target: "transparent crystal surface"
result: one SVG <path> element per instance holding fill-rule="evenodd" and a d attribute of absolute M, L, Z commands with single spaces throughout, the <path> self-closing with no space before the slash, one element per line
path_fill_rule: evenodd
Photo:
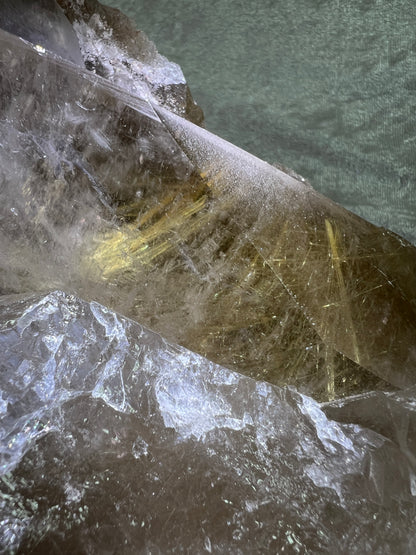
<path fill-rule="evenodd" d="M 180 182 L 192 172 L 191 165 L 146 101 L 127 95 L 104 79 L 24 43 L 16 37 L 1 31 L 1 138 L 0 144 L 1 216 L 1 229 L 3 250 L 2 289 L 20 291 L 47 287 L 67 273 L 67 285 L 76 283 L 79 272 L 79 259 L 76 255 L 77 246 L 85 242 L 85 231 L 99 227 L 104 217 L 111 224 L 119 201 L 134 199 L 139 187 L 159 186 L 160 165 L 171 183 Z M 120 173 L 113 171 L 118 166 Z"/>
<path fill-rule="evenodd" d="M 0 529 L 1 549 L 10 552 L 217 552 L 245 553 L 262 552 L 413 553 L 415 549 L 415 477 L 414 396 L 416 360 L 416 249 L 406 241 L 355 216 L 314 191 L 299 175 L 265 163 L 199 127 L 179 69 L 160 57 L 151 41 L 136 31 L 120 13 L 88 0 L 58 2 L 77 39 L 85 67 L 54 51 L 2 30 L 0 34 Z"/>
<path fill-rule="evenodd" d="M 82 54 L 86 67 L 92 71 L 108 79 L 128 92 L 146 98 L 150 98 L 172 110 L 179 115 L 199 124 L 204 120 L 201 108 L 195 103 L 180 67 L 159 54 L 154 44 L 142 31 L 138 31 L 127 17 L 118 10 L 102 5 L 96 0 L 85 2 L 81 0 L 58 0 L 58 4 L 62 7 L 78 38 Z"/>
<path fill-rule="evenodd" d="M 416 426 L 416 414 L 415 387 L 403 391 L 391 392 L 374 391 L 326 403 L 322 407 L 327 416 L 341 422 L 353 422 L 374 430 L 395 442 L 407 456 L 412 467 L 416 471 L 416 460 L 415 456 L 416 450 L 415 438 Z M 412 487 L 416 488 L 416 482 Z"/>
<path fill-rule="evenodd" d="M 221 364 L 279 385 L 291 384 L 321 400 L 364 391 L 412 386 L 415 381 L 416 349 L 416 263 L 415 248 L 402 239 L 355 216 L 315 192 L 309 184 L 261 161 L 145 98 L 132 95 L 105 78 L 70 64 L 2 32 L 1 41 L 1 122 L 3 141 L 0 148 L 3 263 L 0 273 L 3 292 L 18 292 L 59 288 L 105 304 L 158 331 L 168 338 Z"/>
<path fill-rule="evenodd" d="M 0 308 L 0 340 L 3 354 L 0 381 L 2 402 L 1 425 L 0 539 L 3 549 L 42 552 L 174 552 L 179 546 L 183 551 L 249 553 L 261 551 L 364 553 L 411 553 L 415 546 L 415 502 L 412 492 L 413 468 L 398 444 L 362 426 L 329 421 L 316 402 L 292 389 L 282 389 L 229 371 L 181 347 L 172 345 L 156 334 L 94 302 L 88 303 L 58 291 L 44 296 L 4 296 Z"/>
<path fill-rule="evenodd" d="M 83 65 L 83 60 L 77 36 L 72 26 L 55 0 L 2 0 L 0 7 L 0 28 L 18 36 L 36 45 L 40 50 L 45 49 L 78 65 Z"/>

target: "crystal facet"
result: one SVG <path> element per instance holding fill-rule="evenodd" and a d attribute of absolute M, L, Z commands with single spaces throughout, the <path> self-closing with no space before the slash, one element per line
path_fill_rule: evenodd
<path fill-rule="evenodd" d="M 416 286 L 416 250 L 405 241 L 358 218 L 315 192 L 309 185 L 261 161 L 152 102 L 127 93 L 105 79 L 36 49 L 3 32 L 2 63 L 2 128 L 9 141 L 1 146 L 4 246 L 7 258 L 3 267 L 3 290 L 13 292 L 59 287 L 98 300 L 159 331 L 168 338 L 223 364 L 277 384 L 291 383 L 320 399 L 377 388 L 410 386 L 414 383 L 416 319 L 414 305 Z M 28 66 L 36 70 L 28 75 Z"/>
<path fill-rule="evenodd" d="M 21 14 L 7 1 L 0 8 L 0 276 L 0 549 L 12 552 L 192 552 L 356 552 L 411 553 L 415 551 L 415 513 L 416 259 L 415 247 L 389 231 L 373 226 L 317 193 L 301 176 L 264 162 L 206 131 L 179 68 L 160 56 L 152 43 L 119 13 L 92 0 L 41 1 L 44 18 L 19 31 L 34 2 L 21 3 Z"/>
<path fill-rule="evenodd" d="M 1 417 L 3 479 L 0 486 L 1 542 L 10 549 L 71 552 L 132 551 L 173 552 L 177 547 L 193 553 L 206 550 L 248 553 L 255 551 L 334 552 L 376 552 L 382 540 L 384 553 L 406 552 L 414 546 L 413 475 L 411 460 L 394 442 L 360 425 L 342 424 L 329 420 L 316 402 L 291 388 L 282 389 L 227 370 L 183 348 L 168 343 L 158 335 L 94 302 L 88 303 L 59 291 L 42 297 L 4 297 L 0 311 L 0 338 L 3 352 L 1 386 L 4 408 Z M 415 455 L 413 433 L 408 454 Z"/>

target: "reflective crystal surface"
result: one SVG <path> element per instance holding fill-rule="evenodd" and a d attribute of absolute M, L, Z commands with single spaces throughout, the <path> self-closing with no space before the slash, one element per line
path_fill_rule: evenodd
<path fill-rule="evenodd" d="M 25 552 L 144 552 L 167 553 L 179 549 L 190 552 L 335 552 L 410 553 L 415 547 L 414 490 L 411 460 L 393 441 L 361 426 L 329 421 L 316 402 L 292 389 L 283 389 L 233 373 L 183 348 L 168 343 L 158 335 L 94 302 L 87 303 L 59 291 L 43 296 L 4 298 L 1 307 L 0 339 L 3 352 L 1 382 L 3 404 L 1 414 L 2 464 L 0 534 L 2 545 Z"/>
<path fill-rule="evenodd" d="M 129 19 L 118 10 L 102 5 L 96 0 L 56 0 L 73 26 L 74 31 L 77 36 L 85 65 L 88 69 L 112 82 L 132 94 L 151 99 L 166 106 L 177 114 L 199 124 L 204 120 L 201 108 L 195 104 L 180 67 L 159 54 L 153 42 L 142 32 L 137 30 Z"/>
<path fill-rule="evenodd" d="M 18 292 L 59 287 L 99 301 L 159 331 L 163 335 L 222 364 L 277 384 L 293 384 L 320 399 L 377 388 L 400 387 L 414 384 L 416 319 L 415 314 L 416 250 L 405 241 L 358 218 L 315 192 L 307 183 L 265 163 L 148 100 L 128 94 L 105 79 L 46 53 L 3 31 L 2 38 L 2 137 L 7 137 L 0 149 L 2 173 L 2 231 L 5 258 L 2 267 L 3 291 Z"/>
<path fill-rule="evenodd" d="M 15 35 L 16 25 L 0 31 L 0 271 L 1 354 L 0 358 L 1 476 L 0 532 L 3 549 L 45 552 L 167 552 L 174 550 L 249 553 L 254 551 L 413 552 L 415 504 L 413 414 L 416 373 L 416 250 L 408 241 L 364 221 L 317 193 L 300 175 L 266 163 L 202 129 L 179 69 L 160 57 L 153 44 L 135 30 L 121 14 L 92 1 L 46 2 L 78 45 L 83 63 L 74 63 L 49 40 L 50 26 L 40 27 L 41 45 Z"/>
<path fill-rule="evenodd" d="M 59 5 L 53 0 L 2 0 L 0 11 L 0 28 L 18 36 L 34 44 L 39 50 L 46 49 L 61 57 L 81 66 L 83 65 L 83 61 L 78 40 L 75 32 Z"/>

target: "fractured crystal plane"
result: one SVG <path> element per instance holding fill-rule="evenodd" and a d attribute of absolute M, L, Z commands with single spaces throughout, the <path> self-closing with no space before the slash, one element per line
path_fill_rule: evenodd
<path fill-rule="evenodd" d="M 203 113 L 200 107 L 195 103 L 180 67 L 159 54 L 153 42 L 142 32 L 137 30 L 129 19 L 118 10 L 101 4 L 95 0 L 57 0 L 71 24 L 78 38 L 85 66 L 95 73 L 102 76 L 132 94 L 146 98 L 152 98 L 177 114 L 197 124 L 203 124 Z"/>
<path fill-rule="evenodd" d="M 219 363 L 277 384 L 292 384 L 322 400 L 373 389 L 411 386 L 415 379 L 415 314 L 416 250 L 405 241 L 358 218 L 315 192 L 309 185 L 265 163 L 148 100 L 132 96 L 105 79 L 34 48 L 3 32 L 2 63 L 2 130 L 8 140 L 0 150 L 3 170 L 3 242 L 7 259 L 3 269 L 3 291 L 16 292 L 60 287 L 99 301 L 159 331 L 170 340 L 198 352 Z"/>
<path fill-rule="evenodd" d="M 183 348 L 168 343 L 158 335 L 94 302 L 87 303 L 59 291 L 45 296 L 5 297 L 0 307 L 0 340 L 3 352 L 1 382 L 3 405 L 1 423 L 3 479 L 0 483 L 0 541 L 12 550 L 43 552 L 174 552 L 179 545 L 184 552 L 224 552 L 243 553 L 284 551 L 293 552 L 378 552 L 382 546 L 383 553 L 411 552 L 415 545 L 414 498 L 412 492 L 413 472 L 408 459 L 392 441 L 363 427 L 328 420 L 316 402 L 292 389 L 283 389 L 231 372 Z"/>
<path fill-rule="evenodd" d="M 91 0 L 45 0 L 38 4 L 44 15 L 22 31 L 22 22 L 35 4 L 27 2 L 19 13 L 9 1 L 0 7 L 0 170 L 0 550 L 10 552 L 231 552 L 415 553 L 416 248 L 405 240 L 356 216 L 322 196 L 294 172 L 264 162 L 201 128 L 202 113 L 193 101 L 179 67 L 160 56 L 149 39 L 135 29 L 121 13 Z"/>

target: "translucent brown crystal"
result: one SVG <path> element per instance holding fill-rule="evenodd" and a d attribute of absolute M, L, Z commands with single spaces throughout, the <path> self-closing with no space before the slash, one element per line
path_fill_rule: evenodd
<path fill-rule="evenodd" d="M 386 230 L 375 227 L 318 194 L 310 185 L 277 169 L 151 102 L 133 97 L 99 77 L 31 47 L 4 33 L 4 41 L 15 41 L 13 50 L 3 47 L 3 112 L 17 144 L 21 163 L 21 186 L 7 202 L 20 203 L 25 229 L 21 239 L 25 266 L 29 250 L 41 250 L 34 256 L 48 258 L 40 280 L 43 287 L 58 286 L 104 303 L 164 334 L 169 339 L 226 366 L 279 385 L 292 384 L 322 400 L 378 388 L 405 387 L 414 384 L 416 353 L 414 342 L 416 334 L 415 301 L 416 260 L 414 247 Z M 27 64 L 37 68 L 28 80 Z"/>
<path fill-rule="evenodd" d="M 415 552 L 415 461 L 414 390 L 416 379 L 416 249 L 403 239 L 356 216 L 317 193 L 304 178 L 280 166 L 268 164 L 199 127 L 203 116 L 190 97 L 180 68 L 160 56 L 152 43 L 117 12 L 92 1 L 44 1 L 38 9 L 55 14 L 72 56 L 49 39 L 50 25 L 42 26 L 33 44 L 30 23 L 20 39 L 15 24 L 0 33 L 0 551 L 10 552 L 235 553 L 275 552 L 410 553 Z"/>

